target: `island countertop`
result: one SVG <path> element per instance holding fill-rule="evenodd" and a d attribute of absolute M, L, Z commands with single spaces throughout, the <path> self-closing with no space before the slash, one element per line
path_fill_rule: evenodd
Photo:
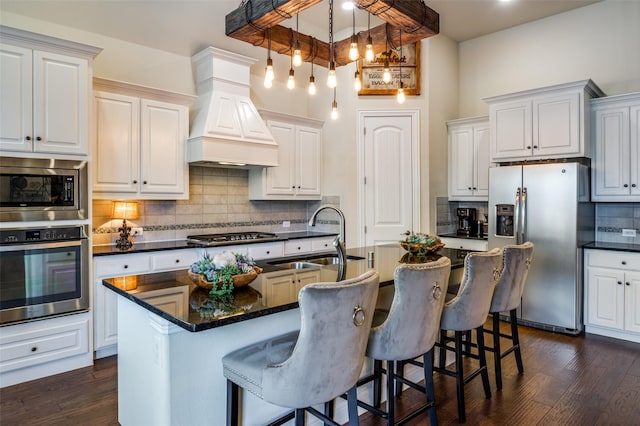
<path fill-rule="evenodd" d="M 313 268 L 291 269 L 274 264 L 287 259 L 281 258 L 256 262 L 264 270 L 250 285 L 234 290 L 234 302 L 222 305 L 210 297 L 207 290 L 197 287 L 190 279 L 185 270 L 106 279 L 102 282 L 106 287 L 151 312 L 188 331 L 197 332 L 288 310 L 298 308 L 297 291 L 289 291 L 291 297 L 283 299 L 281 293 L 274 298 L 272 287 L 275 281 L 282 283 L 291 280 L 289 286 L 295 286 L 296 281 L 304 275 L 307 279 L 312 278 L 313 282 L 328 282 L 337 281 L 338 265 L 319 265 Z M 346 278 L 356 277 L 370 269 L 375 269 L 380 275 L 380 286 L 393 284 L 394 270 L 400 263 L 415 262 L 416 258 L 409 258 L 408 253 L 397 244 L 347 249 L 347 256 L 361 258 L 351 260 L 347 263 Z M 463 267 L 464 258 L 468 251 L 444 248 L 428 258 L 434 260 L 441 256 L 450 257 L 452 264 L 452 270 Z M 373 261 L 368 261 L 368 254 L 373 251 Z M 295 256 L 296 261 L 305 256 Z M 318 257 L 317 253 L 307 257 Z"/>

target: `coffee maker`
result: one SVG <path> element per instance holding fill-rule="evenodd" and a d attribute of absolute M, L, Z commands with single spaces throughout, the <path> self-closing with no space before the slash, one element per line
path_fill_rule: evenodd
<path fill-rule="evenodd" d="M 456 211 L 458 226 L 456 233 L 457 236 L 472 237 L 476 237 L 476 227 L 474 226 L 476 222 L 476 217 L 477 213 L 475 208 L 457 208 Z"/>

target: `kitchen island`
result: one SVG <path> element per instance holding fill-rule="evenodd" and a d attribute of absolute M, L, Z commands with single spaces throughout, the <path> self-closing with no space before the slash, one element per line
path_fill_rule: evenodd
<path fill-rule="evenodd" d="M 338 267 L 334 264 L 301 269 L 292 269 L 282 266 L 287 259 L 272 259 L 258 264 L 265 269 L 249 286 L 236 290 L 233 303 L 222 305 L 213 302 L 206 292 L 196 287 L 184 271 L 108 279 L 103 284 L 118 295 L 118 418 L 121 425 L 187 425 L 204 424 L 221 425 L 225 423 L 226 382 L 222 372 L 221 358 L 227 353 L 256 341 L 298 329 L 300 320 L 296 292 L 308 282 L 337 281 Z M 381 307 L 390 303 L 393 293 L 393 271 L 400 262 L 412 261 L 398 244 L 350 249 L 345 278 L 355 277 L 371 269 L 379 271 L 381 288 L 378 303 Z M 288 410 L 264 402 L 245 391 L 242 417 L 244 425 L 260 425 L 273 419 Z M 461 270 L 466 252 L 444 248 L 437 254 L 451 258 L 453 270 Z M 345 411 L 341 400 L 336 407 L 337 421 L 346 421 Z M 365 399 L 370 389 L 363 389 L 358 391 Z M 374 261 L 367 260 L 371 251 Z"/>

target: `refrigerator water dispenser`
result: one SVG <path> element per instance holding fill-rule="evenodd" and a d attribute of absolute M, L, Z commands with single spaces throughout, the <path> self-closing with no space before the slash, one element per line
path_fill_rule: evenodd
<path fill-rule="evenodd" d="M 496 235 L 501 236 L 505 236 L 514 237 L 514 204 L 496 204 Z"/>

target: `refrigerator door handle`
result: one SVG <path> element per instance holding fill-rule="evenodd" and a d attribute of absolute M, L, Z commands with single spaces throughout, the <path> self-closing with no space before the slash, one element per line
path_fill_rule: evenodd
<path fill-rule="evenodd" d="M 527 199 L 527 189 L 525 186 L 522 190 L 521 207 L 521 221 L 520 232 L 521 232 L 519 245 L 525 243 L 526 225 L 526 221 Z"/>
<path fill-rule="evenodd" d="M 516 244 L 521 244 L 520 240 L 520 217 L 521 195 L 521 189 L 519 186 L 516 191 L 515 202 L 514 221 L 513 228 L 516 240 Z"/>

